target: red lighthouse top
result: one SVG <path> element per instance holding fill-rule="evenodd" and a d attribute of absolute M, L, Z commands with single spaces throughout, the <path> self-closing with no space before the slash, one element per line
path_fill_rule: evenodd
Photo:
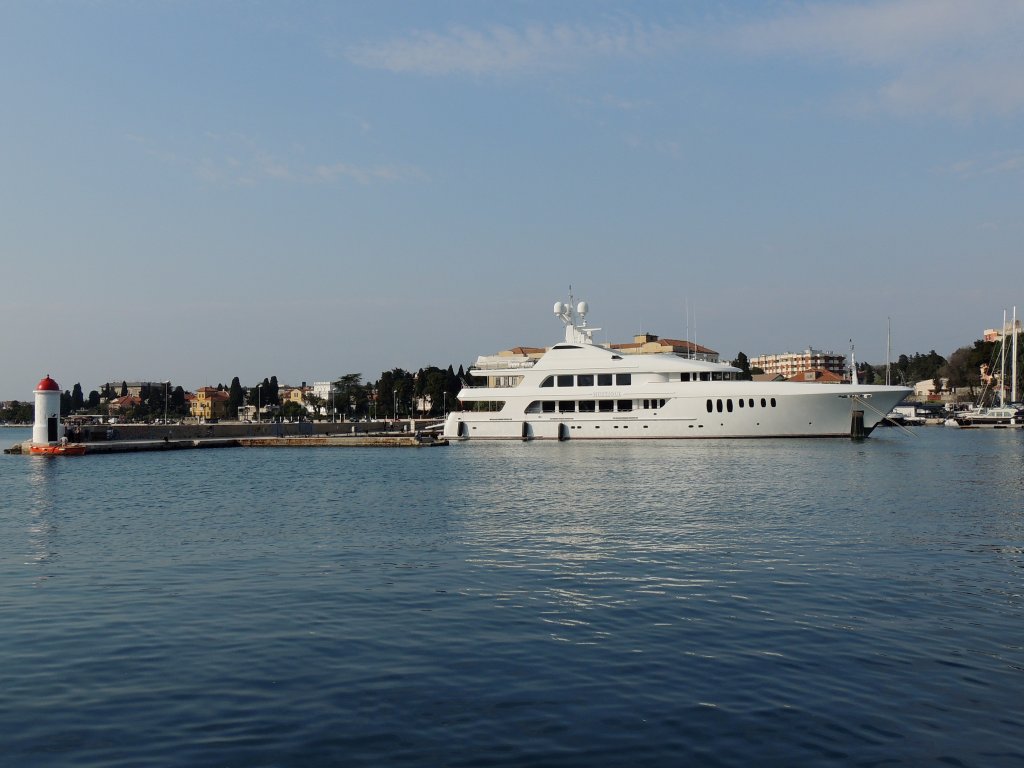
<path fill-rule="evenodd" d="M 36 388 L 36 391 L 60 391 L 59 385 L 48 375 L 41 380 L 40 380 Z"/>

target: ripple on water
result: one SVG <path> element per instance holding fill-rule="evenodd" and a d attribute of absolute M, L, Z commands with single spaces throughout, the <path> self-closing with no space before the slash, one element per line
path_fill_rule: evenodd
<path fill-rule="evenodd" d="M 1020 443 L 932 431 L 910 444 L 891 436 L 861 444 L 827 441 L 453 446 L 445 451 L 202 451 L 58 462 L 0 461 L 8 504 L 0 515 L 4 678 L 0 691 L 0 729 L 13 764 L 136 765 L 347 765 L 904 764 L 1010 765 L 1024 760 L 1019 707 L 1022 533 L 1019 478 L 992 479 L 983 496 L 967 483 Z"/>

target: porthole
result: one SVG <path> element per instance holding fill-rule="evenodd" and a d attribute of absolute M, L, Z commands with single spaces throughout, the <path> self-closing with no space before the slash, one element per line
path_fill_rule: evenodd
<path fill-rule="evenodd" d="M 731 398 L 726 400 L 726 404 L 728 413 L 729 412 L 733 412 L 733 402 Z"/>
<path fill-rule="evenodd" d="M 709 413 L 713 412 L 713 403 L 711 399 L 707 399 L 706 404 L 707 412 Z"/>
<path fill-rule="evenodd" d="M 765 398 L 761 398 L 761 399 L 760 403 L 762 408 L 768 407 L 767 406 L 767 402 Z"/>
<path fill-rule="evenodd" d="M 770 403 L 772 408 L 776 407 L 776 399 L 772 397 Z"/>

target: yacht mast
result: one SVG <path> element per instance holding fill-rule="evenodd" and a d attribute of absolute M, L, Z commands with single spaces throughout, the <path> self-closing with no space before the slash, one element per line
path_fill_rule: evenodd
<path fill-rule="evenodd" d="M 888 387 L 891 383 L 891 316 L 887 320 L 887 344 L 886 367 L 885 383 Z"/>

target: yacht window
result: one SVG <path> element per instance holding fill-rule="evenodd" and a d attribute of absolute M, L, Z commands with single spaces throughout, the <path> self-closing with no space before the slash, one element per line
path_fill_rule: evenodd
<path fill-rule="evenodd" d="M 731 413 L 732 411 L 733 413 L 733 402 L 731 398 L 727 399 L 726 403 L 727 411 Z"/>
<path fill-rule="evenodd" d="M 709 413 L 713 412 L 713 403 L 711 399 L 708 399 L 706 402 L 707 412 Z"/>
<path fill-rule="evenodd" d="M 548 376 L 541 382 L 540 387 L 550 387 L 554 386 L 554 380 L 553 376 Z"/>
<path fill-rule="evenodd" d="M 471 410 L 476 411 L 483 411 L 492 412 L 501 411 L 504 407 L 506 401 L 477 401 L 472 404 Z"/>
<path fill-rule="evenodd" d="M 574 377 L 571 375 L 557 375 L 557 383 L 558 387 L 569 387 L 573 386 L 574 381 Z"/>
<path fill-rule="evenodd" d="M 700 375 L 700 381 L 709 381 L 710 379 L 710 373 L 708 372 L 700 372 L 699 377 Z"/>
<path fill-rule="evenodd" d="M 599 400 L 598 403 L 600 412 L 610 412 L 614 411 L 614 400 Z"/>
<path fill-rule="evenodd" d="M 631 373 L 617 373 L 616 376 L 616 385 L 631 385 Z"/>
<path fill-rule="evenodd" d="M 740 398 L 738 400 L 738 405 L 741 409 L 744 408 L 745 403 L 744 399 Z"/>
<path fill-rule="evenodd" d="M 755 406 L 755 402 L 753 398 L 748 399 L 748 404 L 750 408 L 754 408 Z"/>
<path fill-rule="evenodd" d="M 660 401 L 660 407 L 664 407 L 666 402 L 666 400 L 662 399 Z"/>
<path fill-rule="evenodd" d="M 767 407 L 767 403 L 765 398 L 761 398 L 760 403 L 762 408 Z"/>
<path fill-rule="evenodd" d="M 684 372 L 680 374 L 680 381 L 687 382 L 691 380 L 691 374 L 688 372 Z"/>
<path fill-rule="evenodd" d="M 611 358 L 613 360 L 622 360 L 622 357 L 617 355 L 612 355 Z"/>
<path fill-rule="evenodd" d="M 577 377 L 577 386 L 584 387 L 584 386 L 589 387 L 594 386 L 594 374 L 578 374 Z"/>
<path fill-rule="evenodd" d="M 776 400 L 775 398 L 771 398 L 770 404 L 771 402 L 771 407 L 776 407 Z"/>
<path fill-rule="evenodd" d="M 575 401 L 559 401 L 558 406 L 559 413 L 574 412 L 575 410 Z"/>
<path fill-rule="evenodd" d="M 720 372 L 713 372 L 712 375 L 712 381 L 722 381 L 723 379 L 723 374 Z"/>
<path fill-rule="evenodd" d="M 578 405 L 579 412 L 585 412 L 590 413 L 595 412 L 596 408 L 596 401 L 588 400 L 580 401 Z"/>
<path fill-rule="evenodd" d="M 526 413 L 541 413 L 541 405 L 540 401 L 534 401 L 529 404 L 525 410 Z"/>
<path fill-rule="evenodd" d="M 598 386 L 611 386 L 613 383 L 613 375 L 609 373 L 602 374 L 597 374 L 597 382 Z"/>
<path fill-rule="evenodd" d="M 617 410 L 620 412 L 628 411 L 632 411 L 633 407 L 633 400 L 617 400 Z"/>
<path fill-rule="evenodd" d="M 723 403 L 722 399 L 717 399 L 716 402 L 716 408 L 719 413 L 723 412 Z"/>
<path fill-rule="evenodd" d="M 547 413 L 551 413 L 555 412 L 556 408 L 555 401 L 542 401 L 542 412 Z"/>

